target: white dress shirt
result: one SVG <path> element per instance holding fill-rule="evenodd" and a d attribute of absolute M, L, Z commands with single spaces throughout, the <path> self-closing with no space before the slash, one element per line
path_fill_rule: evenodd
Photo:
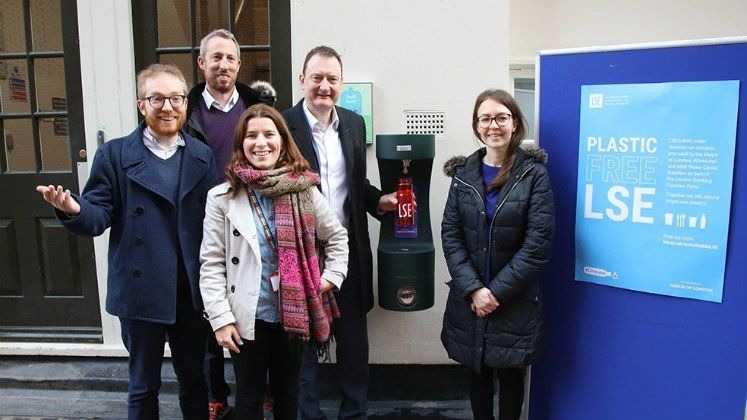
<path fill-rule="evenodd" d="M 151 134 L 146 127 L 143 132 L 143 141 L 148 150 L 158 157 L 162 159 L 167 160 L 175 154 L 179 146 L 185 146 L 185 142 L 181 135 L 178 135 L 177 142 L 172 146 L 167 148 L 158 143 L 154 137 Z"/>
<path fill-rule="evenodd" d="M 206 105 L 208 110 L 213 107 L 225 113 L 229 112 L 236 104 L 239 98 L 238 92 L 235 86 L 234 86 L 232 95 L 225 107 L 222 107 L 220 104 L 209 92 L 206 86 L 202 93 L 202 97 Z"/>
<path fill-rule="evenodd" d="M 313 138 L 313 145 L 319 164 L 319 171 L 322 193 L 329 203 L 332 209 L 344 227 L 348 227 L 348 218 L 343 208 L 348 196 L 346 166 L 338 130 L 339 124 L 339 118 L 334 107 L 331 123 L 326 127 L 313 116 L 304 103 L 303 109 L 310 127 Z"/>

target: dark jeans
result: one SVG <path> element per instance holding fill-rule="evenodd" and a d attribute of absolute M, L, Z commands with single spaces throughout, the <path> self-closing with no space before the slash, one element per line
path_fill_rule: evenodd
<path fill-rule="evenodd" d="M 470 399 L 474 420 L 494 419 L 494 409 L 493 405 L 494 393 L 494 384 L 496 376 L 499 384 L 499 420 L 518 420 L 521 416 L 524 393 L 524 369 L 500 368 L 494 368 L 483 366 L 479 374 L 469 368 L 469 389 Z"/>
<path fill-rule="evenodd" d="M 215 402 L 227 401 L 231 391 L 225 379 L 224 350 L 217 342 L 209 322 L 207 326 L 208 330 L 203 370 L 207 383 L 209 400 Z"/>
<path fill-rule="evenodd" d="M 207 390 L 202 369 L 205 345 L 205 336 L 204 319 L 199 311 L 194 310 L 191 303 L 180 299 L 177 305 L 176 324 L 165 324 L 124 318 L 120 318 L 123 342 L 129 353 L 129 376 L 128 419 L 157 419 L 159 415 L 158 395 L 161 383 L 161 367 L 163 359 L 165 341 L 167 336 L 171 350 L 173 367 L 177 377 L 180 408 L 185 419 L 208 419 L 208 405 Z"/>
<path fill-rule="evenodd" d="M 254 341 L 242 337 L 243 345 L 239 346 L 240 353 L 231 352 L 236 379 L 235 419 L 263 419 L 263 406 L 265 390 L 269 372 L 269 381 L 273 404 L 273 417 L 278 420 L 288 420 L 295 419 L 297 411 L 298 385 L 298 375 L 300 363 L 300 354 L 296 344 L 289 342 L 281 324 L 256 320 Z"/>
<path fill-rule="evenodd" d="M 338 413 L 339 419 L 367 419 L 367 394 L 369 379 L 368 361 L 369 352 L 366 315 L 361 313 L 359 301 L 360 301 L 359 281 L 351 274 L 358 272 L 353 268 L 357 265 L 353 261 L 349 269 L 349 276 L 343 283 L 341 291 L 335 294 L 342 316 L 334 322 L 333 329 L 336 346 L 336 367 L 342 400 Z M 305 346 L 299 378 L 299 420 L 313 420 L 326 419 L 326 415 L 321 411 L 317 385 L 318 360 L 315 345 L 311 344 Z"/>

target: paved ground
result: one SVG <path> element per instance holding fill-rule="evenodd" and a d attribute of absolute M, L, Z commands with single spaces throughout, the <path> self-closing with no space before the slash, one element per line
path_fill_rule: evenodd
<path fill-rule="evenodd" d="M 47 391 L 37 390 L 32 394 L 25 390 L 3 390 L 0 400 L 0 420 L 15 419 L 126 419 L 127 415 L 125 402 L 126 394 L 94 391 Z M 369 413 L 369 419 L 468 419 L 472 418 L 468 401 L 462 400 L 450 401 L 372 401 Z M 161 419 L 180 419 L 181 415 L 175 396 L 171 394 L 161 395 Z M 323 409 L 330 419 L 338 418 L 334 401 L 323 401 Z"/>
<path fill-rule="evenodd" d="M 124 400 L 127 394 L 113 393 L 65 391 L 43 392 L 39 391 L 34 396 L 4 392 L 0 399 L 0 420 L 16 419 L 126 419 L 127 415 Z M 468 419 L 472 418 L 468 401 L 460 400 L 458 401 L 372 401 L 369 415 L 369 419 Z M 180 419 L 181 415 L 175 397 L 170 394 L 161 397 L 161 419 Z M 332 401 L 323 401 L 323 408 L 331 420 L 338 416 Z M 268 419 L 272 419 L 271 414 Z"/>
<path fill-rule="evenodd" d="M 0 357 L 0 420 L 17 419 L 126 419 L 127 359 L 81 358 L 45 358 Z M 372 366 L 369 417 L 373 419 L 471 419 L 471 413 L 466 395 L 466 385 L 455 380 L 462 377 L 450 367 L 408 366 Z M 181 419 L 176 394 L 176 381 L 170 363 L 164 363 L 162 371 L 161 419 Z M 321 369 L 320 374 L 320 393 L 323 398 L 322 407 L 330 419 L 337 418 L 337 404 L 330 382 L 334 374 L 333 369 Z M 226 377 L 230 384 L 233 380 L 232 370 L 228 361 Z"/>

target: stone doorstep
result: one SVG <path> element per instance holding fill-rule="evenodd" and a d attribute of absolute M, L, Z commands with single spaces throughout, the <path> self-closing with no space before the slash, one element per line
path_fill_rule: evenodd
<path fill-rule="evenodd" d="M 93 390 L 103 392 L 126 392 L 128 375 L 127 359 L 121 358 L 25 356 L 3 356 L 0 360 L 0 389 L 72 390 L 77 391 Z M 403 400 L 420 401 L 463 400 L 468 398 L 466 376 L 462 367 L 455 365 L 376 365 L 370 365 L 369 399 L 373 401 Z M 324 363 L 319 366 L 319 392 L 322 399 L 335 399 L 338 394 L 333 383 L 336 373 L 333 365 Z M 175 374 L 169 361 L 165 360 L 162 367 L 162 393 L 175 394 L 177 390 Z M 226 359 L 226 379 L 230 386 L 234 384 L 234 377 L 230 359 Z"/>

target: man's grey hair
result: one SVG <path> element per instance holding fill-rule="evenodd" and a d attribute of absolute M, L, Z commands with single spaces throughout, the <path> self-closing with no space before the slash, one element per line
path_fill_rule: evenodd
<path fill-rule="evenodd" d="M 229 31 L 225 29 L 216 29 L 208 34 L 201 40 L 200 44 L 200 48 L 199 55 L 205 57 L 208 42 L 212 38 L 216 36 L 233 41 L 236 46 L 237 52 L 237 58 L 241 59 L 240 58 L 240 49 L 239 44 L 234 34 Z"/>

